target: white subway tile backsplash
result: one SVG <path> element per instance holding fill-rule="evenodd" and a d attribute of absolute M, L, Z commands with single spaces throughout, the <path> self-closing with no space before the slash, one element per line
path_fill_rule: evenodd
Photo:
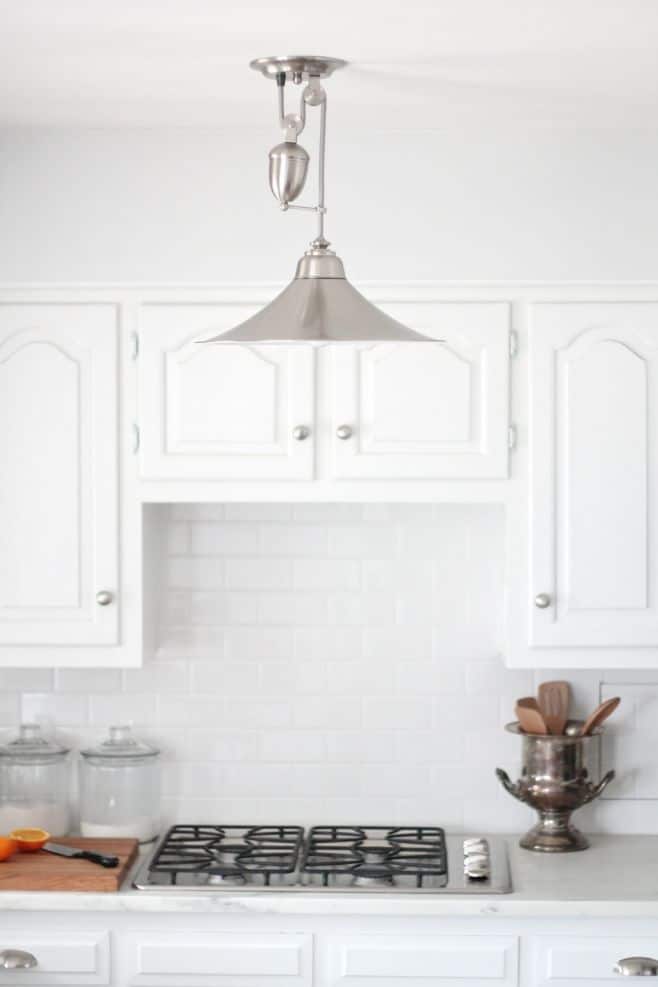
<path fill-rule="evenodd" d="M 226 582 L 229 589 L 246 589 L 250 590 L 286 588 L 290 586 L 291 578 L 291 561 L 283 559 L 271 559 L 261 558 L 249 559 L 229 558 L 226 563 Z"/>
<path fill-rule="evenodd" d="M 328 536 L 329 556 L 343 558 L 370 559 L 384 559 L 391 558 L 395 555 L 397 542 L 397 531 L 393 525 L 377 525 L 354 524 L 345 526 L 337 525 L 331 525 Z"/>
<path fill-rule="evenodd" d="M 259 532 L 255 525 L 240 523 L 218 522 L 193 524 L 189 526 L 190 538 L 190 551 L 192 555 L 205 556 L 209 555 L 230 556 L 257 555 L 259 550 Z"/>
<path fill-rule="evenodd" d="M 503 732 L 517 697 L 534 691 L 537 680 L 564 675 L 505 670 L 496 648 L 503 606 L 504 516 L 502 508 L 488 505 L 376 504 L 251 504 L 178 504 L 164 509 L 162 581 L 156 651 L 139 670 L 0 669 L 0 724 L 7 735 L 22 718 L 57 726 L 62 737 L 77 746 L 99 739 L 111 723 L 132 722 L 140 736 L 162 748 L 165 763 L 163 812 L 167 821 L 215 820 L 227 822 L 433 822 L 455 829 L 521 830 L 529 825 L 533 814 L 504 793 L 493 774 L 496 766 L 519 772 L 519 739 Z M 605 688 L 624 695 L 621 713 L 606 739 L 603 761 L 624 764 L 619 780 L 587 818 L 601 828 L 641 827 L 637 799 L 658 800 L 658 775 L 646 755 L 646 741 L 657 736 L 658 676 L 629 677 Z M 599 699 L 598 673 L 571 673 L 576 708 L 584 713 Z"/>
<path fill-rule="evenodd" d="M 290 658 L 293 652 L 293 636 L 291 628 L 250 626 L 239 626 L 225 629 L 225 656 L 234 660 L 255 661 L 273 661 Z"/>
<path fill-rule="evenodd" d="M 306 660 L 318 661 L 343 660 L 351 660 L 359 657 L 362 653 L 362 630 L 358 628 L 345 627 L 333 628 L 306 628 L 296 629 L 294 633 L 294 653 L 296 657 Z"/>
<path fill-rule="evenodd" d="M 229 727 L 257 728 L 266 729 L 272 727 L 284 727 L 290 725 L 292 718 L 292 703 L 277 697 L 272 699 L 262 699 L 236 700 L 232 699 L 226 705 L 221 715 L 215 719 Z"/>
<path fill-rule="evenodd" d="M 40 723 L 44 725 L 50 725 L 59 724 L 67 726 L 83 726 L 89 722 L 90 702 L 89 696 L 85 694 L 69 694 L 49 692 L 50 693 L 23 693 L 20 706 L 20 716 L 23 722 Z M 8 703 L 10 716 L 13 711 L 13 703 Z M 15 697 L 5 696 L 6 701 Z"/>
<path fill-rule="evenodd" d="M 61 668 L 54 671 L 54 685 L 55 691 L 65 693 L 82 693 L 119 692 L 121 687 L 121 671 L 117 669 L 89 669 Z"/>
<path fill-rule="evenodd" d="M 259 599 L 259 615 L 261 624 L 267 624 L 305 626 L 321 626 L 327 624 L 329 611 L 327 599 L 318 594 L 300 592 L 295 594 L 276 593 L 260 594 Z"/>
<path fill-rule="evenodd" d="M 363 700 L 363 707 L 364 725 L 368 728 L 380 729 L 385 728 L 416 728 L 429 727 L 431 723 L 432 705 L 431 698 L 426 695 L 421 697 L 411 699 L 406 697 L 368 697 Z"/>
<path fill-rule="evenodd" d="M 357 590 L 360 585 L 360 564 L 356 561 L 349 561 L 321 559 L 295 560 L 293 571 L 293 583 L 295 588 L 305 590 Z"/>
<path fill-rule="evenodd" d="M 275 556 L 290 557 L 299 556 L 321 558 L 327 554 L 327 547 L 328 535 L 326 526 L 299 523 L 291 524 L 274 524 L 262 524 L 260 531 L 260 553 L 265 556 Z"/>
<path fill-rule="evenodd" d="M 195 589 L 206 590 L 224 586 L 225 563 L 223 559 L 216 558 L 171 557 L 168 562 L 167 573 L 169 586 L 173 589 Z"/>
<path fill-rule="evenodd" d="M 44 692 L 51 691 L 54 687 L 54 671 L 49 669 L 27 668 L 1 668 L 0 673 L 0 694 L 10 692 Z"/>
<path fill-rule="evenodd" d="M 289 521 L 292 517 L 292 505 L 284 504 L 246 503 L 242 504 L 227 504 L 224 509 L 226 520 L 251 522 L 266 521 Z"/>

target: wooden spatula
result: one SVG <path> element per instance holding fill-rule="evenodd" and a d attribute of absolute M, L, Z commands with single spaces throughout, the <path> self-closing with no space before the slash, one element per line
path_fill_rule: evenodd
<path fill-rule="evenodd" d="M 525 697 L 518 700 L 516 706 L 516 714 L 520 725 L 523 731 L 528 734 L 545 735 L 549 732 L 547 726 L 536 699 L 533 697 Z"/>
<path fill-rule="evenodd" d="M 567 681 L 550 681 L 541 683 L 538 688 L 538 704 L 550 733 L 556 735 L 563 735 L 569 718 L 570 696 L 570 687 Z"/>
<path fill-rule="evenodd" d="M 603 701 L 599 706 L 587 719 L 584 724 L 581 731 L 581 736 L 587 736 L 591 734 L 595 728 L 601 725 L 611 714 L 618 706 L 621 701 L 619 697 L 616 697 Z"/>

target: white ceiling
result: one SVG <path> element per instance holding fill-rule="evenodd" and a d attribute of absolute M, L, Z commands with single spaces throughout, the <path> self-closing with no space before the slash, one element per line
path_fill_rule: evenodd
<path fill-rule="evenodd" d="M 654 0 L 399 0 L 282 0 L 278 4 L 245 0 L 0 0 L 0 126 L 125 126 L 270 127 L 273 123 L 274 86 L 246 67 L 249 60 L 260 55 L 310 51 L 349 59 L 351 66 L 330 81 L 331 113 L 346 125 L 409 130 L 455 125 L 515 123 L 549 125 L 654 127 L 658 109 L 658 2 Z"/>

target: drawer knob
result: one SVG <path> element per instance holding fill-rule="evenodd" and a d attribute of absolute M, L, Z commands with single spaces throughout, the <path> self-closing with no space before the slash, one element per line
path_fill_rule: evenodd
<path fill-rule="evenodd" d="M 540 593 L 535 596 L 534 602 L 536 607 L 540 609 L 544 609 L 548 608 L 551 604 L 551 596 L 547 593 Z"/>
<path fill-rule="evenodd" d="M 353 430 L 351 426 L 344 424 L 346 425 L 340 425 L 336 430 L 336 436 L 341 440 L 346 440 L 352 437 L 353 433 Z"/>
<path fill-rule="evenodd" d="M 634 956 L 621 959 L 616 963 L 613 969 L 615 973 L 625 976 L 658 976 L 658 960 L 649 957 Z"/>
<path fill-rule="evenodd" d="M 302 441 L 308 438 L 310 434 L 310 429 L 306 426 L 302 425 L 298 425 L 293 429 L 292 434 L 294 439 L 298 441 Z"/>
<path fill-rule="evenodd" d="M 110 591 L 103 590 L 96 593 L 96 601 L 99 606 L 107 606 L 112 603 L 113 599 L 113 595 Z"/>
<path fill-rule="evenodd" d="M 8 949 L 0 952 L 0 969 L 7 970 L 32 969 L 38 966 L 37 960 L 34 955 L 26 951 L 18 950 Z"/>

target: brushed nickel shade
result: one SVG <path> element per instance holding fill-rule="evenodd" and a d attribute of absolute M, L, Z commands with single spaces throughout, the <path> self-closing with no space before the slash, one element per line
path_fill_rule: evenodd
<path fill-rule="evenodd" d="M 294 280 L 262 310 L 235 328 L 211 338 L 206 342 L 225 343 L 299 343 L 314 344 L 397 341 L 410 342 L 435 341 L 406 327 L 378 309 L 347 281 L 342 262 L 333 252 L 323 248 L 312 247 L 298 263 Z"/>
<path fill-rule="evenodd" d="M 342 262 L 330 248 L 324 234 L 325 199 L 324 188 L 327 98 L 321 80 L 346 64 L 340 60 L 315 56 L 282 56 L 258 59 L 250 66 L 278 83 L 279 123 L 284 132 L 284 141 L 272 149 L 269 156 L 269 177 L 271 190 L 280 203 L 282 210 L 303 209 L 317 213 L 318 234 L 299 262 L 293 281 L 263 309 L 236 327 L 203 341 L 209 343 L 300 343 L 318 345 L 333 343 L 382 342 L 434 342 L 437 341 L 405 326 L 381 311 L 356 290 L 346 278 Z M 309 159 L 307 153 L 296 141 L 305 126 L 307 108 L 320 107 L 320 126 L 318 160 L 318 201 L 316 206 L 295 205 L 294 201 L 304 188 Z M 298 114 L 285 113 L 284 88 L 288 81 L 298 85 L 304 82 Z"/>

